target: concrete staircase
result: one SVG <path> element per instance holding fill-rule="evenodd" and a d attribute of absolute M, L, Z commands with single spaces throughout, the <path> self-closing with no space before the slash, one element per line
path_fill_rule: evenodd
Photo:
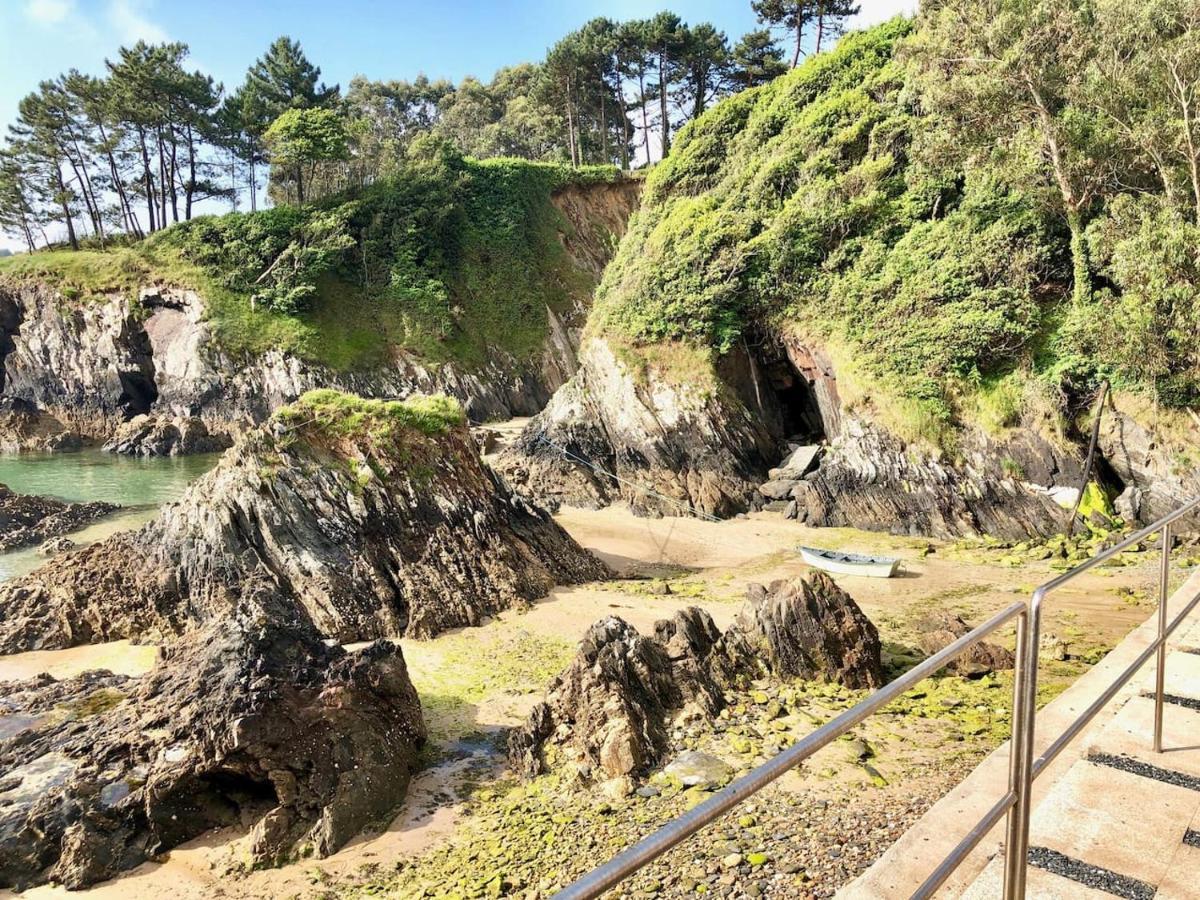
<path fill-rule="evenodd" d="M 1176 651 L 1168 654 L 1166 688 L 1179 702 L 1192 701 L 1196 709 L 1171 702 L 1164 711 L 1164 753 L 1156 754 L 1149 746 L 1153 725 L 1154 700 L 1136 694 L 1127 698 L 1114 717 L 1095 735 L 1083 740 L 1070 768 L 1035 808 L 1031 820 L 1028 896 L 1042 898 L 1126 898 L 1132 900 L 1200 897 L 1200 833 L 1191 830 L 1200 827 L 1200 654 Z M 997 856 L 961 895 L 966 900 L 990 900 L 1001 896 L 1002 860 Z M 1134 680 L 1147 692 L 1153 689 L 1153 667 Z M 1191 640 L 1200 640 L 1200 629 L 1193 626 Z"/>
<path fill-rule="evenodd" d="M 1154 702 L 1144 695 L 1153 691 L 1156 672 L 1151 660 L 1080 737 L 1036 781 L 1031 826 L 1027 898 L 1130 898 L 1134 900 L 1200 898 L 1200 614 L 1198 610 L 1172 637 L 1166 668 L 1166 693 L 1172 697 L 1164 712 L 1164 753 L 1158 754 L 1151 749 Z M 1007 782 L 1008 744 L 987 758 L 968 779 L 937 804 L 870 869 L 837 895 L 844 898 L 908 897 L 982 813 L 1003 794 Z M 1152 641 L 1156 628 L 1156 614 L 1127 637 L 1111 654 L 1038 715 L 1035 754 L 1048 744 Z M 994 829 L 937 896 L 991 900 L 1002 897 L 1003 825 Z M 1200 589 L 1200 573 L 1194 574 L 1167 604 L 1172 616 Z"/>

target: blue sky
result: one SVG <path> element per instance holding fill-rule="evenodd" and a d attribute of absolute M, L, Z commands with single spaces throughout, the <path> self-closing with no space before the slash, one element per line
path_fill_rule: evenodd
<path fill-rule="evenodd" d="M 470 73 L 486 80 L 501 66 L 540 59 L 551 44 L 592 17 L 603 15 L 617 20 L 647 16 L 668 7 L 690 23 L 710 21 L 734 39 L 756 26 L 749 0 L 511 0 L 493 3 L 482 0 L 203 0 L 0 0 L 0 135 L 15 117 L 18 101 L 41 81 L 73 67 L 89 73 L 102 74 L 105 58 L 115 56 L 118 47 L 138 41 L 182 40 L 191 46 L 191 63 L 231 87 L 241 82 L 247 68 L 280 33 L 299 39 L 327 82 L 345 85 L 357 73 L 374 79 L 411 78 L 420 73 L 457 81 Z M 863 0 L 858 24 L 869 24 L 916 8 L 916 0 Z M 15 243 L 0 236 L 0 246 L 15 247 Z"/>
<path fill-rule="evenodd" d="M 646 16 L 669 7 L 689 22 L 711 21 L 734 38 L 755 26 L 749 0 L 514 0 L 502 2 L 475 0 L 145 0 L 0 0 L 0 123 L 12 121 L 18 101 L 40 81 L 72 67 L 100 74 L 105 56 L 113 56 L 118 46 L 138 40 L 183 40 L 191 46 L 193 64 L 232 86 L 240 82 L 248 65 L 281 33 L 299 39 L 328 82 L 347 83 L 356 73 L 379 79 L 412 77 L 420 72 L 457 81 L 469 73 L 486 79 L 502 65 L 540 58 L 548 46 L 568 31 L 599 14 L 618 19 Z M 875 21 L 915 6 L 915 0 L 863 0 L 863 18 Z"/>

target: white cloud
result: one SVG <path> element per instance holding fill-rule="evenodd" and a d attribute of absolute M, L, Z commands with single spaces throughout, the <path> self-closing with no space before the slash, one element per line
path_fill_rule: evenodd
<path fill-rule="evenodd" d="M 159 43 L 168 41 L 169 37 L 166 31 L 147 17 L 145 0 L 111 0 L 108 9 L 108 19 L 117 32 L 122 43 L 131 44 L 141 40 L 151 43 Z"/>
<path fill-rule="evenodd" d="M 74 0 L 29 0 L 25 8 L 27 17 L 41 24 L 50 25 L 62 23 L 70 17 L 74 10 Z"/>

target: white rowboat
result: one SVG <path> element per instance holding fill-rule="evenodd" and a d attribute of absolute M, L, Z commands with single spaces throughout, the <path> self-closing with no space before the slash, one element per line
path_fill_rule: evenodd
<path fill-rule="evenodd" d="M 883 578 L 893 577 L 899 569 L 901 560 L 897 558 L 876 557 L 801 546 L 798 548 L 804 562 L 809 565 L 833 573 Z"/>

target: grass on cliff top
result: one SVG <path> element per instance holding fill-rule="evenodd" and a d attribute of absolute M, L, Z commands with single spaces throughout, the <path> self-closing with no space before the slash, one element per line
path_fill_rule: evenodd
<path fill-rule="evenodd" d="M 594 277 L 571 260 L 559 235 L 574 236 L 573 226 L 551 201 L 553 192 L 568 185 L 616 182 L 622 175 L 612 167 L 570 167 L 508 159 L 474 161 L 444 149 L 428 158 L 411 160 L 389 176 L 353 195 L 329 198 L 310 205 L 204 217 L 173 226 L 136 244 L 101 250 L 39 252 L 0 260 L 0 283 L 44 282 L 58 290 L 66 302 L 85 302 L 155 284 L 190 289 L 202 294 L 216 342 L 230 354 L 253 357 L 277 349 L 341 370 L 364 369 L 386 363 L 397 351 L 405 351 L 432 365 L 453 362 L 468 369 L 481 367 L 501 353 L 528 360 L 539 352 L 547 330 L 546 309 L 561 311 L 590 296 Z"/>
<path fill-rule="evenodd" d="M 368 436 L 377 441 L 395 437 L 405 430 L 414 430 L 428 437 L 440 436 L 465 423 L 465 414 L 457 401 L 444 395 L 419 396 L 397 401 L 364 398 L 330 389 L 319 389 L 305 393 L 295 402 L 277 411 L 276 418 L 285 425 L 297 429 L 309 429 L 340 438 Z"/>

